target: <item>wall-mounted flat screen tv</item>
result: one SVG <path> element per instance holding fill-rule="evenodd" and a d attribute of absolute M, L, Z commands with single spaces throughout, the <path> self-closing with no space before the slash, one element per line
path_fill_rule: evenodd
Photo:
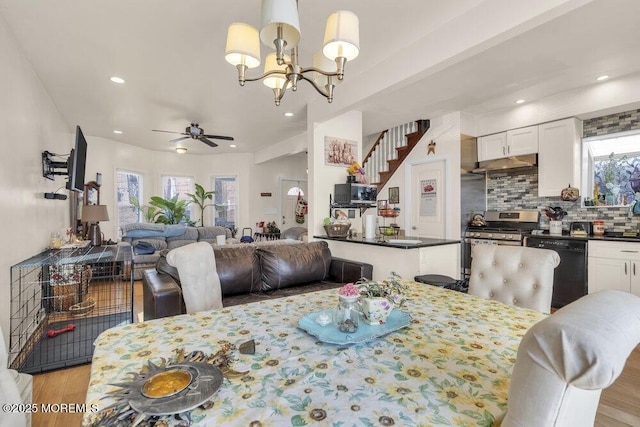
<path fill-rule="evenodd" d="M 75 145 L 69 157 L 68 164 L 68 177 L 67 188 L 73 191 L 82 192 L 84 189 L 86 163 L 87 143 L 81 130 L 80 126 L 76 126 L 76 132 Z"/>

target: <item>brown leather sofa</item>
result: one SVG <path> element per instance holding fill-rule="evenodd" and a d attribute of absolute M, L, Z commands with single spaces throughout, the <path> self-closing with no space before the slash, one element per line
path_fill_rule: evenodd
<path fill-rule="evenodd" d="M 232 246 L 213 246 L 217 272 L 220 277 L 223 305 L 228 306 L 252 302 L 338 287 L 345 283 L 354 282 L 362 278 L 371 279 L 373 266 L 369 264 L 332 257 L 326 241 L 313 242 L 288 245 L 261 246 L 246 245 Z M 143 276 L 144 320 L 159 318 L 186 313 L 177 270 L 166 262 L 166 251 L 162 252 L 155 269 L 145 270 Z"/>

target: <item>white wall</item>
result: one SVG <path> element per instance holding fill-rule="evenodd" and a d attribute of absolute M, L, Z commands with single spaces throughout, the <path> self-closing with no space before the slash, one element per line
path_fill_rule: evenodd
<path fill-rule="evenodd" d="M 0 249 L 0 323 L 5 341 L 9 344 L 10 282 L 10 266 L 42 251 L 47 245 L 50 232 L 59 232 L 69 224 L 68 201 L 44 199 L 43 193 L 54 191 L 66 182 L 61 177 L 53 181 L 42 178 L 41 153 L 46 150 L 56 153 L 69 153 L 73 144 L 73 136 L 27 61 L 20 51 L 2 16 L 0 14 L 0 56 L 2 63 L 0 67 L 0 141 L 2 148 L 2 165 L 0 169 L 0 212 L 2 212 L 3 244 Z"/>
<path fill-rule="evenodd" d="M 309 163 L 309 207 L 308 222 L 309 236 L 325 234 L 323 227 L 323 219 L 329 216 L 329 201 L 334 189 L 334 184 L 346 182 L 347 173 L 345 167 L 330 166 L 324 164 L 324 147 L 325 137 L 333 137 L 356 141 L 358 146 L 360 159 L 362 155 L 362 113 L 358 111 L 351 111 L 321 123 L 315 123 L 309 119 L 308 120 L 312 127 L 308 127 L 309 143 L 308 147 Z"/>
<path fill-rule="evenodd" d="M 631 75 L 603 82 L 599 84 L 560 93 L 554 96 L 509 109 L 483 115 L 477 117 L 477 132 L 474 136 L 480 136 L 516 128 L 528 126 L 569 117 L 577 117 L 583 119 L 625 111 L 637 108 L 640 104 L 640 73 Z"/>
<path fill-rule="evenodd" d="M 461 114 L 457 112 L 430 120 L 430 128 L 405 160 L 405 164 L 419 163 L 430 159 L 427 153 L 428 145 L 432 139 L 436 142 L 436 156 L 445 157 L 450 174 L 445 178 L 449 180 L 450 196 L 450 218 L 445 235 L 452 239 L 459 240 L 461 231 L 459 226 L 460 208 L 460 138 Z M 401 228 L 405 228 L 406 216 L 411 214 L 404 209 L 406 201 L 405 167 L 401 166 L 382 189 L 379 193 L 378 200 L 388 199 L 388 187 L 399 187 L 401 215 L 394 220 Z"/>
<path fill-rule="evenodd" d="M 0 205 L 4 230 L 0 261 L 0 323 L 5 340 L 9 345 L 10 305 L 10 267 L 46 249 L 50 232 L 60 232 L 68 227 L 70 222 L 70 200 L 44 200 L 44 192 L 52 192 L 62 187 L 58 193 L 68 195 L 65 178 L 59 177 L 52 181 L 42 177 L 41 152 L 46 151 L 67 155 L 73 146 L 75 129 L 65 122 L 21 51 L 0 14 L 0 94 L 0 139 L 3 151 L 3 164 L 0 170 Z M 117 168 L 144 174 L 144 202 L 154 195 L 161 195 L 160 174 L 193 175 L 196 181 L 209 190 L 212 175 L 238 175 L 241 198 L 238 228 L 254 226 L 259 219 L 275 220 L 278 216 L 265 217 L 263 209 L 279 205 L 279 178 L 302 178 L 306 176 L 306 162 L 297 157 L 284 157 L 255 165 L 253 154 L 231 154 L 200 156 L 151 151 L 91 135 L 90 128 L 84 130 L 88 145 L 86 181 L 94 180 L 97 172 L 102 172 L 101 203 L 108 205 L 111 221 L 101 223 L 101 229 L 107 238 L 117 239 L 115 175 Z M 260 192 L 272 192 L 272 198 L 260 198 Z"/>

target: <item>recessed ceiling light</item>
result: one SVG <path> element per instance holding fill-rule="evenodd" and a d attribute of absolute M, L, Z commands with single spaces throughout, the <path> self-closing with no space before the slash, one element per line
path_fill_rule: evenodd
<path fill-rule="evenodd" d="M 125 82 L 125 80 L 119 77 L 115 76 L 113 77 L 111 77 L 110 80 L 115 83 L 122 84 L 126 83 Z"/>
<path fill-rule="evenodd" d="M 232 148 L 236 148 L 238 146 L 234 144 L 230 144 L 231 149 Z"/>
<path fill-rule="evenodd" d="M 597 77 L 596 81 L 603 81 L 608 79 L 610 77 L 607 75 L 604 75 Z"/>
<path fill-rule="evenodd" d="M 521 104 L 525 102 L 525 100 L 523 99 L 519 99 L 514 102 L 517 104 Z"/>
<path fill-rule="evenodd" d="M 284 116 L 289 117 L 291 117 L 295 115 L 291 112 L 286 112 L 285 111 Z"/>
<path fill-rule="evenodd" d="M 116 134 L 121 134 L 124 132 L 120 130 L 113 130 L 113 133 Z"/>
<path fill-rule="evenodd" d="M 187 153 L 187 149 L 183 147 L 178 147 L 175 149 L 178 154 L 183 154 Z"/>

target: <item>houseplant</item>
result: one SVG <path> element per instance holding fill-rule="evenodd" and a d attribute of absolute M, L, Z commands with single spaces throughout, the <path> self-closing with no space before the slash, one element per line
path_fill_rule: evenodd
<path fill-rule="evenodd" d="M 188 203 L 186 200 L 179 200 L 177 195 L 170 199 L 166 199 L 156 196 L 151 197 L 150 205 L 159 209 L 159 213 L 155 218 L 155 223 L 170 224 L 178 224 L 182 222 L 191 223 L 186 213 L 186 207 Z"/>
<path fill-rule="evenodd" d="M 212 202 L 207 204 L 207 200 L 213 200 L 213 196 L 215 195 L 216 191 L 205 191 L 203 187 L 199 184 L 195 182 L 196 193 L 189 193 L 185 194 L 191 199 L 191 202 L 196 204 L 200 209 L 200 226 L 204 226 L 204 211 L 207 207 L 212 206 L 217 206 Z"/>
<path fill-rule="evenodd" d="M 357 285 L 360 290 L 360 303 L 363 320 L 370 325 L 377 325 L 384 324 L 388 316 L 394 307 L 401 308 L 406 301 L 406 291 L 405 286 L 398 281 L 399 277 L 392 273 L 391 277 L 385 280 L 379 281 L 373 281 L 363 280 L 358 282 Z"/>

